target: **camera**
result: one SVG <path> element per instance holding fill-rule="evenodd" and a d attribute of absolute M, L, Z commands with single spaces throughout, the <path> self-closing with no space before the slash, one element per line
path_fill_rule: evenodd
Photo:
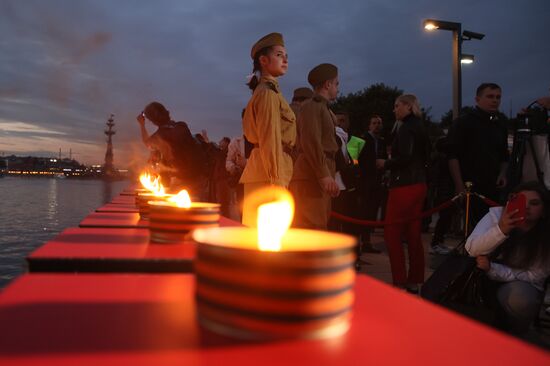
<path fill-rule="evenodd" d="M 513 129 L 517 132 L 524 132 L 533 134 L 537 135 L 544 134 L 548 134 L 550 131 L 550 127 L 548 115 L 546 109 L 537 107 L 532 107 L 532 104 L 523 111 L 517 114 L 515 128 Z"/>

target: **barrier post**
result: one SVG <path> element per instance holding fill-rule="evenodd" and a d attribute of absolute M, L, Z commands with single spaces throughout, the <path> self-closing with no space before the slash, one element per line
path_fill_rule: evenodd
<path fill-rule="evenodd" d="M 465 182 L 466 198 L 465 220 L 464 235 L 464 239 L 466 240 L 468 236 L 469 232 L 469 223 L 470 207 L 471 191 L 473 184 L 472 182 Z"/>

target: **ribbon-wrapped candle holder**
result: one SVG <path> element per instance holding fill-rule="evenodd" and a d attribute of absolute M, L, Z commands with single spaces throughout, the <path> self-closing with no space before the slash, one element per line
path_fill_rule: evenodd
<path fill-rule="evenodd" d="M 259 225 L 258 229 L 243 227 L 201 229 L 193 231 L 193 239 L 198 243 L 195 263 L 196 281 L 196 297 L 199 321 L 206 329 L 232 337 L 259 340 L 285 338 L 325 338 L 343 334 L 349 327 L 353 300 L 354 268 L 356 239 L 348 235 L 311 230 L 287 229 L 278 224 L 282 214 L 275 212 L 266 212 L 267 216 L 259 213 Z M 261 250 L 258 246 L 263 241 L 262 236 L 279 241 L 280 247 Z M 274 229 L 279 230 L 283 227 L 283 234 L 268 231 Z"/>
<path fill-rule="evenodd" d="M 215 203 L 195 202 L 191 202 L 185 190 L 176 196 L 169 198 L 165 201 L 149 201 L 150 210 L 149 221 L 150 238 L 151 242 L 160 243 L 175 243 L 182 242 L 190 231 L 201 228 L 210 228 L 219 226 L 220 214 L 220 204 Z M 184 196 L 186 199 L 180 200 L 180 196 Z"/>

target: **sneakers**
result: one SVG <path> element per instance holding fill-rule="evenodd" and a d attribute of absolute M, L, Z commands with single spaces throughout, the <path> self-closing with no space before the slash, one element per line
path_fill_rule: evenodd
<path fill-rule="evenodd" d="M 429 252 L 430 254 L 447 255 L 451 252 L 451 250 L 445 246 L 440 244 L 435 244 L 430 246 Z"/>
<path fill-rule="evenodd" d="M 419 292 L 419 288 L 418 284 L 408 284 L 404 285 L 394 285 L 402 291 L 412 294 L 418 294 Z"/>
<path fill-rule="evenodd" d="M 373 253 L 378 254 L 382 252 L 374 247 L 371 243 L 362 243 L 361 248 L 361 253 Z"/>
<path fill-rule="evenodd" d="M 408 293 L 414 294 L 418 294 L 419 292 L 419 288 L 417 284 L 407 284 L 405 288 Z"/>

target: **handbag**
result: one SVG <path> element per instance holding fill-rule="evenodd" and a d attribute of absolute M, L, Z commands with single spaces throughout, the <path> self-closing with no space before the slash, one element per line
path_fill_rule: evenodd
<path fill-rule="evenodd" d="M 490 296 L 492 291 L 490 281 L 483 270 L 477 268 L 476 259 L 464 254 L 463 243 L 461 243 L 449 257 L 432 275 L 422 287 L 421 296 L 428 300 L 464 315 L 487 324 L 494 324 L 496 320 L 496 314 L 491 305 Z M 492 257 L 496 256 L 500 250 L 498 249 L 490 255 Z"/>

